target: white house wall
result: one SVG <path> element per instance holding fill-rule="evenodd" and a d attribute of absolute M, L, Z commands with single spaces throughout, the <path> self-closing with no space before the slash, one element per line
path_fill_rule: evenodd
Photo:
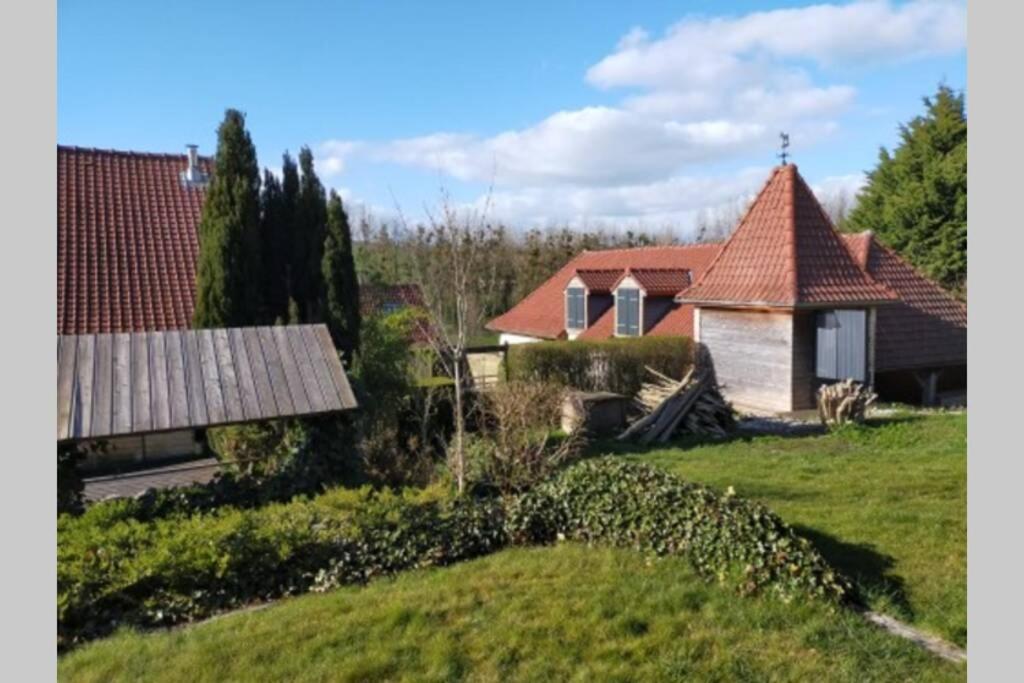
<path fill-rule="evenodd" d="M 506 344 L 511 345 L 540 342 L 545 340 L 538 337 L 506 333 L 502 333 L 499 338 L 499 344 L 504 345 Z"/>

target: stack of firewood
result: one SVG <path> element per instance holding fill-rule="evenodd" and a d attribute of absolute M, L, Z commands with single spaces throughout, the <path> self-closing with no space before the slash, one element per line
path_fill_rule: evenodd
<path fill-rule="evenodd" d="M 735 425 L 732 408 L 722 397 L 708 373 L 692 370 L 680 381 L 674 380 L 648 367 L 647 371 L 653 376 L 652 381 L 643 384 L 634 401 L 644 414 L 619 436 L 618 440 L 635 439 L 642 443 L 666 442 L 674 435 L 681 433 L 704 435 L 725 436 Z"/>
<path fill-rule="evenodd" d="M 852 380 L 848 379 L 831 385 L 825 385 L 819 388 L 817 398 L 819 416 L 823 424 L 830 427 L 835 426 L 840 426 L 849 422 L 860 423 L 864 421 L 866 409 L 877 399 L 877 395 L 866 386 Z"/>

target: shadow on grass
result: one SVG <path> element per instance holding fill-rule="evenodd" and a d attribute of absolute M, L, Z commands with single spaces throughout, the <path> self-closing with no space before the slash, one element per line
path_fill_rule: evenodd
<path fill-rule="evenodd" d="M 845 542 L 831 535 L 806 526 L 796 524 L 791 526 L 798 535 L 808 539 L 829 563 L 857 585 L 861 600 L 866 603 L 868 599 L 878 596 L 884 596 L 908 619 L 914 619 L 914 613 L 907 596 L 904 578 L 890 573 L 895 565 L 895 559 L 891 556 L 878 552 L 871 544 L 857 544 Z"/>

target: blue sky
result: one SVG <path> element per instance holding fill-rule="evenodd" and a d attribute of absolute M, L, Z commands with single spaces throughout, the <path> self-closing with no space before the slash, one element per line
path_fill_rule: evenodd
<path fill-rule="evenodd" d="M 821 193 L 855 189 L 876 158 L 879 145 L 895 145 L 898 124 L 921 112 L 921 99 L 942 80 L 957 89 L 966 88 L 966 11 L 963 2 L 939 0 L 821 4 L 734 2 L 557 3 L 345 2 L 152 3 L 58 1 L 58 140 L 61 144 L 174 153 L 193 141 L 207 154 L 215 147 L 215 130 L 227 106 L 244 110 L 262 165 L 277 168 L 284 149 L 313 148 L 321 177 L 351 202 L 386 216 L 397 204 L 414 217 L 443 184 L 459 202 L 479 207 L 492 185 L 490 211 L 518 225 L 550 224 L 670 226 L 685 234 L 700 212 L 718 211 L 755 191 L 773 163 L 780 128 L 792 134 L 794 161 Z"/>

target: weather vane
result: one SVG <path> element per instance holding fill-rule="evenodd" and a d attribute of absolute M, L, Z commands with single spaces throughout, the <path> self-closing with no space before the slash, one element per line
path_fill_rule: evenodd
<path fill-rule="evenodd" d="M 788 134 L 784 132 L 780 132 L 781 146 L 781 151 L 778 155 L 781 159 L 782 165 L 787 165 L 787 160 L 789 156 L 787 151 L 790 143 Z"/>

